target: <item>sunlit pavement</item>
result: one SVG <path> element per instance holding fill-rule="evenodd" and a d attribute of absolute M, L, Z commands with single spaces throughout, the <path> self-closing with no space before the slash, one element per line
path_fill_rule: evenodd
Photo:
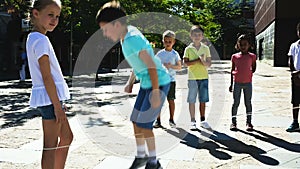
<path fill-rule="evenodd" d="M 300 132 L 288 133 L 284 130 L 289 126 L 292 120 L 290 98 L 290 76 L 287 68 L 274 67 L 258 61 L 257 70 L 253 78 L 253 96 L 252 100 L 254 132 L 246 132 L 245 120 L 246 116 L 242 96 L 237 119 L 239 131 L 234 132 L 229 130 L 231 119 L 232 94 L 228 90 L 230 79 L 230 61 L 215 61 L 209 71 L 209 79 L 210 101 L 207 105 L 207 120 L 213 130 L 202 129 L 198 119 L 197 123 L 198 131 L 189 131 L 189 113 L 186 101 L 187 93 L 187 79 L 186 68 L 179 72 L 177 76 L 175 121 L 178 127 L 172 129 L 168 123 L 169 114 L 167 102 L 163 108 L 161 115 L 163 128 L 155 129 L 158 157 L 163 167 L 167 169 L 226 168 L 239 168 L 243 169 L 262 168 L 298 168 L 300 161 Z M 68 117 L 75 137 L 66 163 L 66 168 L 75 169 L 124 169 L 129 168 L 135 154 L 135 149 L 132 125 L 128 119 L 139 87 L 138 82 L 134 88 L 133 93 L 129 95 L 123 92 L 123 87 L 130 72 L 129 70 L 120 70 L 120 72 L 99 75 L 100 81 L 95 81 L 93 76 L 78 77 L 69 82 L 73 100 L 69 101 L 71 107 L 70 111 L 77 115 Z M 25 168 L 40 168 L 40 162 L 42 143 L 41 119 L 36 110 L 28 108 L 28 101 L 31 89 L 31 83 L 29 79 L 21 85 L 18 81 L 8 81 L 0 82 L 0 123 L 1 127 L 0 134 L 0 169 Z M 196 118 L 199 119 L 199 113 L 197 109 Z"/>

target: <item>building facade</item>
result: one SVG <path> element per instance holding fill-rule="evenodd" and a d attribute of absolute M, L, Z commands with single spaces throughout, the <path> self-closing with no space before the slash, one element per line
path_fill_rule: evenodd
<path fill-rule="evenodd" d="M 300 15 L 299 11 L 300 1 L 298 0 L 256 0 L 255 3 L 254 15 L 255 33 L 256 46 L 257 54 L 260 60 L 266 60 L 271 61 L 272 66 L 287 66 L 288 62 L 288 58 L 287 54 L 291 43 L 297 40 L 296 26 L 300 19 Z"/>

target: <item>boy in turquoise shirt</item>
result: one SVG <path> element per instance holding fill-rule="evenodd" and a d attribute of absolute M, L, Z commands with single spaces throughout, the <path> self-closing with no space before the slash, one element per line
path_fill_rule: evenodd
<path fill-rule="evenodd" d="M 125 92 L 131 93 L 136 76 L 140 81 L 140 88 L 130 119 L 133 123 L 134 133 L 136 139 L 137 153 L 136 157 L 130 168 L 131 169 L 138 168 L 146 164 L 146 169 L 157 169 L 162 167 L 156 157 L 156 150 L 153 129 L 153 124 L 158 115 L 161 110 L 164 101 L 168 92 L 170 85 L 170 77 L 166 69 L 162 64 L 159 58 L 155 57 L 152 47 L 148 41 L 136 27 L 126 25 L 126 13 L 121 8 L 119 2 L 113 1 L 105 4 L 98 12 L 96 19 L 103 33 L 103 35 L 116 42 L 120 40 L 122 47 L 122 51 L 126 60 L 133 69 L 132 73 L 125 88 Z M 145 143 L 147 144 L 149 155 L 148 157 L 145 153 Z"/>
<path fill-rule="evenodd" d="M 187 101 L 189 104 L 189 108 L 191 120 L 191 130 L 197 130 L 196 124 L 195 113 L 195 106 L 197 95 L 198 93 L 198 99 L 200 103 L 199 107 L 200 113 L 201 127 L 208 129 L 211 128 L 205 120 L 205 108 L 206 104 L 209 100 L 208 85 L 208 73 L 207 69 L 211 64 L 211 57 L 209 47 L 202 43 L 201 42 L 204 36 L 204 31 L 199 25 L 193 25 L 190 31 L 190 36 L 193 42 L 188 46 L 185 49 L 183 58 L 184 62 L 188 67 L 188 96 Z"/>

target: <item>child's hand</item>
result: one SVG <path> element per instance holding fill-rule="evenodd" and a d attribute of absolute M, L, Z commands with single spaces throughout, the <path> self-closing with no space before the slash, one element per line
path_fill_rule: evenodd
<path fill-rule="evenodd" d="M 205 60 L 205 56 L 206 55 L 202 54 L 198 57 L 202 60 Z"/>
<path fill-rule="evenodd" d="M 61 123 L 66 121 L 67 120 L 67 116 L 66 116 L 65 112 L 61 106 L 57 107 L 58 106 L 55 107 L 54 105 L 54 110 L 56 118 L 56 123 Z"/>
<path fill-rule="evenodd" d="M 128 93 L 132 93 L 132 91 L 133 85 L 127 84 L 124 89 L 125 92 Z"/>
<path fill-rule="evenodd" d="M 233 92 L 232 85 L 230 85 L 229 90 L 229 92 Z"/>
<path fill-rule="evenodd" d="M 170 69 L 172 65 L 170 64 L 172 63 L 164 63 L 164 66 L 168 69 Z"/>
<path fill-rule="evenodd" d="M 154 89 L 153 91 L 152 89 L 152 94 L 150 100 L 150 102 L 153 109 L 154 107 L 154 109 L 159 107 L 161 103 L 160 94 L 160 90 L 158 89 Z"/>

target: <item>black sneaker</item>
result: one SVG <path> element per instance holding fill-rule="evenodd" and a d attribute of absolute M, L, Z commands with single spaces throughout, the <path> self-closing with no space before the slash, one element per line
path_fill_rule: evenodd
<path fill-rule="evenodd" d="M 288 127 L 289 128 L 285 130 L 288 132 L 292 132 L 300 130 L 299 127 L 299 123 L 295 122 L 294 122 Z"/>
<path fill-rule="evenodd" d="M 230 130 L 233 131 L 237 131 L 237 124 L 236 123 L 232 123 L 230 126 Z"/>
<path fill-rule="evenodd" d="M 146 156 L 142 158 L 136 157 L 135 158 L 130 168 L 128 169 L 137 169 L 143 166 L 147 163 L 148 159 L 148 156 Z"/>
<path fill-rule="evenodd" d="M 145 169 L 163 169 L 159 161 L 158 162 L 158 159 L 156 164 L 152 164 L 148 162 L 147 163 Z"/>
<path fill-rule="evenodd" d="M 171 128 L 176 128 L 176 124 L 175 124 L 174 120 L 169 120 L 169 124 Z"/>
<path fill-rule="evenodd" d="M 160 120 L 156 120 L 155 124 L 152 126 L 155 128 L 161 128 L 162 126 Z"/>
<path fill-rule="evenodd" d="M 246 130 L 249 131 L 253 131 L 253 125 L 251 123 L 247 123 L 246 126 Z"/>

